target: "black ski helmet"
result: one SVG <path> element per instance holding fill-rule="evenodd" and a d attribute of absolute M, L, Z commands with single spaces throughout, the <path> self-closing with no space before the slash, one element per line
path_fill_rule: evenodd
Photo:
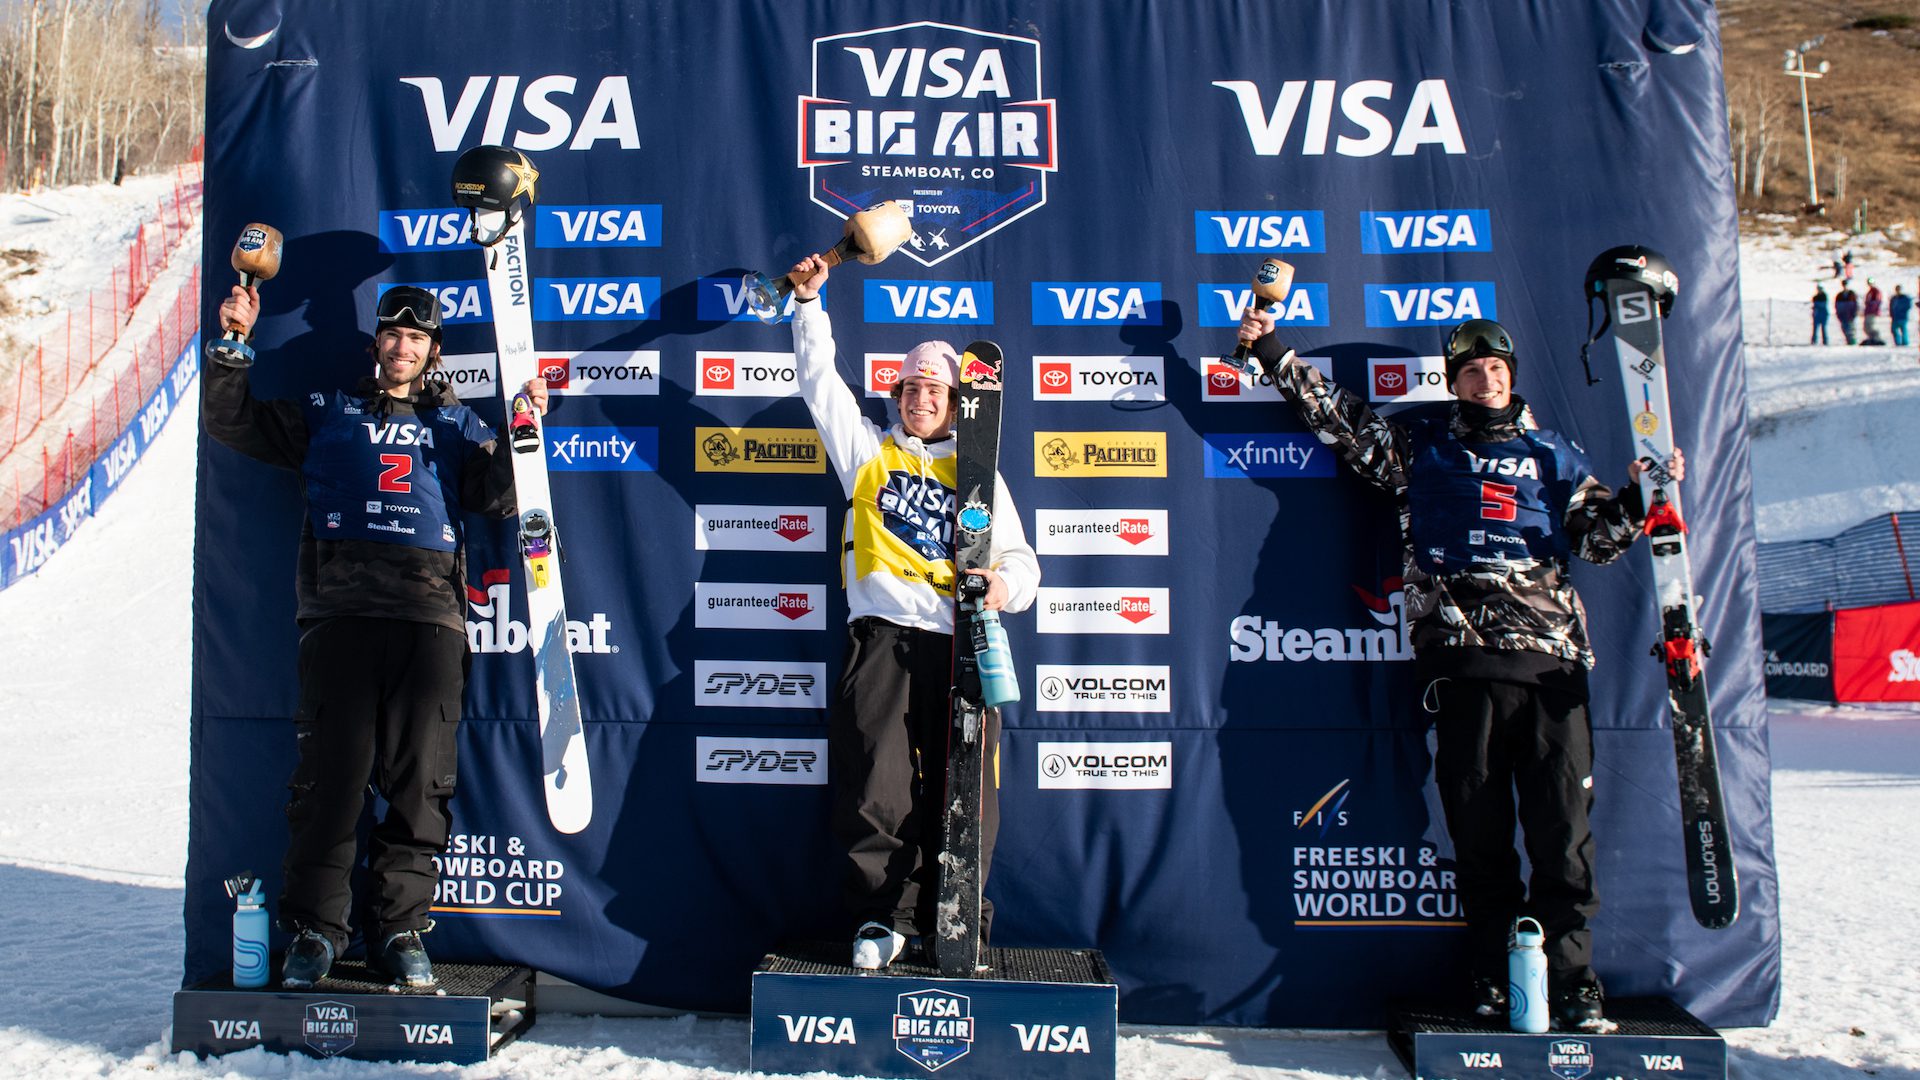
<path fill-rule="evenodd" d="M 1460 369 L 1469 361 L 1491 356 L 1501 358 L 1507 365 L 1510 382 L 1517 381 L 1517 368 L 1511 336 L 1501 324 L 1492 319 L 1469 319 L 1460 324 L 1449 334 L 1444 355 L 1447 385 L 1451 387 Z"/>
<path fill-rule="evenodd" d="M 1589 298 L 1604 296 L 1606 282 L 1610 280 L 1626 280 L 1641 283 L 1652 291 L 1658 303 L 1661 318 L 1669 317 L 1678 292 L 1679 280 L 1669 261 L 1659 253 L 1640 245 L 1626 245 L 1608 249 L 1595 258 L 1586 272 L 1585 293 Z"/>
<path fill-rule="evenodd" d="M 401 285 L 390 288 L 379 297 L 376 316 L 376 332 L 391 326 L 409 327 L 427 332 L 436 344 L 442 340 L 441 303 L 437 295 L 428 290 L 410 285 Z"/>
<path fill-rule="evenodd" d="M 524 196 L 527 206 L 535 204 L 538 172 L 524 153 L 508 147 L 495 145 L 480 145 L 467 150 L 456 161 L 452 175 L 453 199 L 457 206 L 472 210 L 513 212 L 519 199 Z"/>

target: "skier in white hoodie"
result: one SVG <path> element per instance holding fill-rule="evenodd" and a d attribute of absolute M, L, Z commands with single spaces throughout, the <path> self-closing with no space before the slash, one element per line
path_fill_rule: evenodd
<path fill-rule="evenodd" d="M 830 268 L 817 254 L 799 262 L 790 273 L 797 308 L 792 321 L 798 382 L 849 502 L 843 537 L 843 577 L 850 607 L 847 655 L 829 711 L 830 782 L 834 833 L 846 851 L 844 905 L 856 929 L 852 963 L 857 969 L 882 969 L 899 956 L 908 939 L 933 925 L 943 816 L 955 617 L 953 541 L 956 473 L 953 425 L 959 355 L 947 342 L 926 341 L 908 352 L 893 392 L 899 421 L 885 431 L 862 414 L 853 392 L 837 371 L 831 323 L 818 297 Z M 987 580 L 983 609 L 1022 612 L 1035 600 L 1041 571 L 1003 479 L 996 484 L 990 569 L 975 571 Z M 983 786 L 981 880 L 986 879 L 998 825 L 998 710 L 990 710 L 985 744 L 993 753 L 989 782 Z M 981 940 L 988 941 L 992 906 L 983 900 Z"/>

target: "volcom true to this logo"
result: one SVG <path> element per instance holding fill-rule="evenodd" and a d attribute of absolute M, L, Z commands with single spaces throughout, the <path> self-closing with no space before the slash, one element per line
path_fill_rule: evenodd
<path fill-rule="evenodd" d="M 1043 94 L 1040 42 L 1034 39 L 926 21 L 821 37 L 813 42 L 812 91 L 798 99 L 798 166 L 809 171 L 811 201 L 844 218 L 876 202 L 894 201 L 907 211 L 915 231 L 900 253 L 924 265 L 932 266 L 1046 204 L 1048 175 L 1058 169 L 1054 101 Z"/>

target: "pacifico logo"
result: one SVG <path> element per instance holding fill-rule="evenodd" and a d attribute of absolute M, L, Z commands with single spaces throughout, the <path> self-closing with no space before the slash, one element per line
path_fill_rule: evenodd
<path fill-rule="evenodd" d="M 1233 619 L 1229 624 L 1230 660 L 1242 662 L 1328 662 L 1407 661 L 1412 659 L 1408 624 L 1404 612 L 1405 599 L 1399 578 L 1384 581 L 1381 596 L 1356 586 L 1352 588 L 1372 618 L 1376 626 L 1342 628 L 1332 627 L 1310 628 L 1288 626 L 1279 621 L 1243 614 Z"/>
<path fill-rule="evenodd" d="M 694 432 L 696 472 L 767 473 L 825 473 L 825 460 L 822 444 L 815 429 L 696 427 Z"/>
<path fill-rule="evenodd" d="M 1162 477 L 1167 476 L 1165 432 L 1096 431 L 1036 431 L 1034 435 L 1034 470 L 1037 477 L 1076 477 L 1095 476 Z"/>
<path fill-rule="evenodd" d="M 909 213 L 915 231 L 899 253 L 927 266 L 934 265 L 1046 204 L 1048 175 L 1058 167 L 1054 101 L 1043 94 L 1040 42 L 1034 39 L 927 21 L 820 37 L 813 42 L 813 87 L 798 100 L 799 167 L 809 171 L 811 201 L 842 218 L 875 202 L 894 201 Z"/>

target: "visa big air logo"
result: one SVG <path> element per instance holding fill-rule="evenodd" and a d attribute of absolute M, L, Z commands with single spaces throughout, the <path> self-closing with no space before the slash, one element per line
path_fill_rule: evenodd
<path fill-rule="evenodd" d="M 1034 39 L 927 21 L 815 38 L 813 44 L 811 93 L 798 99 L 798 166 L 809 171 L 810 200 L 842 219 L 875 202 L 896 201 L 907 209 L 915 230 L 899 253 L 931 267 L 1046 204 L 1048 175 L 1058 169 L 1055 105 L 1042 88 L 1040 42 Z"/>
<path fill-rule="evenodd" d="M 1033 322 L 1036 326 L 1133 324 L 1158 326 L 1162 324 L 1162 303 L 1160 282 L 1087 282 L 1036 281 L 1031 285 Z"/>
<path fill-rule="evenodd" d="M 540 247 L 661 247 L 662 207 L 658 204 L 627 204 L 619 205 L 538 206 L 535 210 L 534 224 L 536 244 Z"/>
<path fill-rule="evenodd" d="M 869 279 L 863 282 L 864 317 L 868 323 L 931 323 L 969 325 L 995 322 L 993 284 L 988 281 L 929 282 Z"/>
<path fill-rule="evenodd" d="M 661 286 L 659 277 L 611 277 L 607 278 L 539 279 L 535 282 L 534 319 L 541 321 L 576 321 L 587 320 L 610 321 L 646 320 L 656 318 Z"/>
<path fill-rule="evenodd" d="M 442 322 L 449 325 L 490 321 L 491 308 L 485 281 L 477 280 L 460 281 L 403 283 L 399 282 L 378 284 L 376 297 L 401 284 L 410 284 L 434 293 L 440 299 Z"/>
<path fill-rule="evenodd" d="M 1364 286 L 1367 325 L 1373 327 L 1419 326 L 1449 325 L 1472 318 L 1498 319 L 1494 282 L 1486 281 L 1368 284 Z"/>
<path fill-rule="evenodd" d="M 1383 254 L 1434 251 L 1492 251 L 1489 211 L 1484 209 L 1361 212 L 1362 253 Z"/>
<path fill-rule="evenodd" d="M 1319 211 L 1282 212 L 1221 210 L 1194 211 L 1196 253 L 1268 253 L 1275 252 L 1320 253 L 1325 251 L 1323 213 Z"/>
<path fill-rule="evenodd" d="M 1198 287 L 1198 307 L 1201 325 L 1208 327 L 1237 327 L 1243 310 L 1254 303 L 1251 285 L 1245 282 L 1224 283 L 1203 281 Z M 1327 283 L 1296 282 L 1291 285 L 1285 298 L 1277 304 L 1266 305 L 1276 316 L 1278 326 L 1330 326 Z"/>

